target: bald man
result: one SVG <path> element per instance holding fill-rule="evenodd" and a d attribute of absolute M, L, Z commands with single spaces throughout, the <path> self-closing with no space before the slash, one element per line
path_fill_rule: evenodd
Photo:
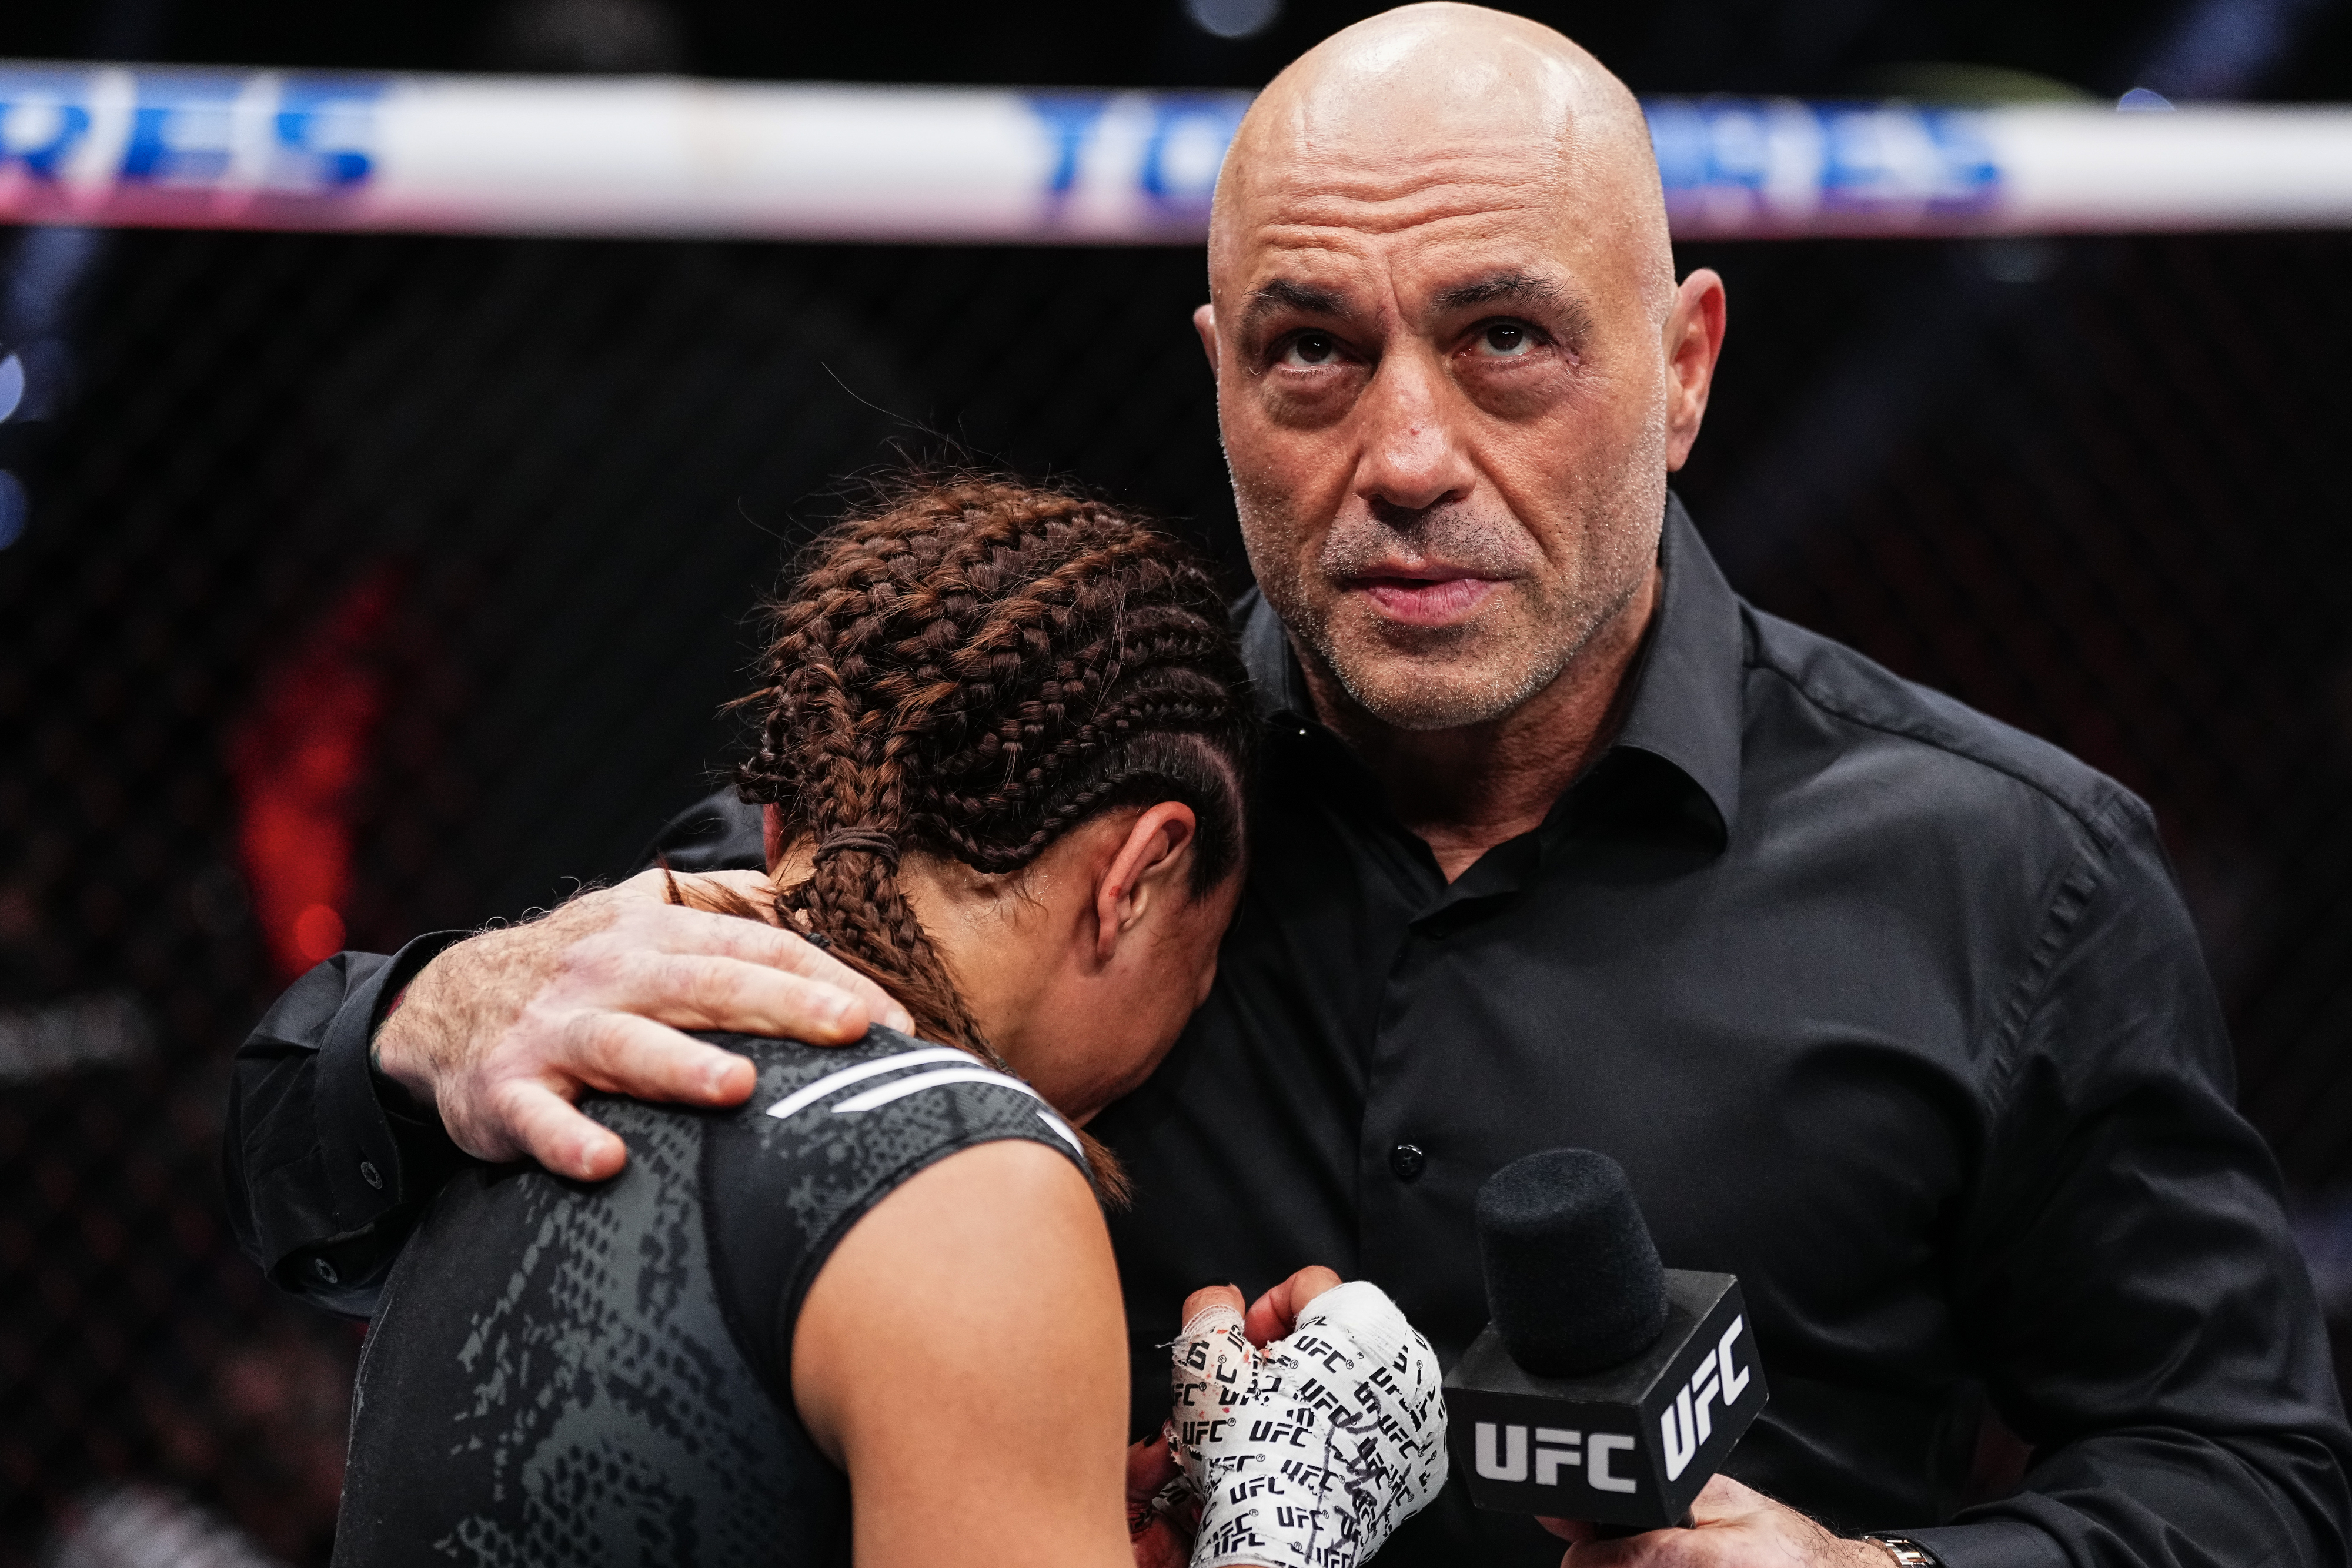
<path fill-rule="evenodd" d="M 1771 1406 L 1697 1505 L 1696 1529 L 1599 1542 L 1569 1525 L 1568 1563 L 1780 1565 L 2340 1564 L 2347 1560 L 2347 1435 L 2310 1284 L 2285 1233 L 2271 1161 L 2231 1103 L 2229 1044 L 2147 808 L 2077 762 L 1738 601 L 1666 486 L 1696 439 L 1726 324 L 1722 282 L 1703 269 L 1675 283 L 1657 176 L 1635 100 L 1585 52 L 1534 23 L 1464 5 L 1391 11 L 1337 35 L 1281 74 L 1246 116 L 1217 190 L 1200 329 L 1257 589 L 1236 611 L 1267 732 L 1248 889 L 1209 999 L 1155 1079 L 1097 1121 L 1140 1194 L 1115 1225 L 1136 1338 L 1136 1429 L 1155 1428 L 1168 1397 L 1160 1337 L 1190 1285 L 1239 1270 L 1253 1291 L 1312 1261 L 1381 1282 L 1450 1359 L 1483 1323 L 1471 1195 L 1504 1162 L 1547 1146 L 1598 1147 L 1626 1166 L 1669 1265 L 1738 1272 L 1771 1380 Z M 674 1032 L 701 1027 L 844 1040 L 893 1007 L 793 937 L 663 905 L 643 883 L 582 898 L 534 926 L 334 959 L 292 989 L 245 1049 L 229 1147 L 233 1203 L 249 1249 L 289 1287 L 362 1312 L 450 1145 L 595 1179 L 624 1155 L 568 1104 L 584 1085 L 723 1105 L 750 1092 L 749 1066 Z M 1526 1520 L 1476 1514 L 1455 1489 L 1395 1537 L 1383 1563 L 1550 1564 L 1561 1544 Z M 758 866 L 758 816 L 723 797 L 681 817 L 664 841 L 675 865 Z M 1993 1474 L 2003 1423 L 2032 1447 L 2022 1477 Z"/>

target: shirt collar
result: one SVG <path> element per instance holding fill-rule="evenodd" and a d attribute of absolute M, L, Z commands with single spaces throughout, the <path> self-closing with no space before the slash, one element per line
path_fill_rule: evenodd
<path fill-rule="evenodd" d="M 1661 597 L 1643 653 L 1632 675 L 1634 685 L 1623 726 L 1612 749 L 1643 751 L 1664 760 L 1697 786 L 1712 807 L 1726 840 L 1737 818 L 1741 768 L 1745 639 L 1739 603 L 1678 497 L 1669 493 L 1661 541 Z"/>
<path fill-rule="evenodd" d="M 1660 546 L 1661 595 L 1648 635 L 1631 676 L 1633 685 L 1622 727 L 1610 751 L 1643 753 L 1662 760 L 1697 789 L 1716 821 L 1708 825 L 1727 840 L 1738 808 L 1745 642 L 1738 601 L 1677 497 L 1668 494 Z M 1254 587 L 1234 606 L 1240 648 L 1260 716 L 1270 723 L 1318 724 L 1303 675 L 1281 621 Z"/>
<path fill-rule="evenodd" d="M 1243 663 L 1251 679 L 1253 700 L 1261 719 L 1270 724 L 1291 722 L 1312 725 L 1317 722 L 1306 684 L 1284 625 L 1255 584 L 1234 603 L 1233 611 Z"/>

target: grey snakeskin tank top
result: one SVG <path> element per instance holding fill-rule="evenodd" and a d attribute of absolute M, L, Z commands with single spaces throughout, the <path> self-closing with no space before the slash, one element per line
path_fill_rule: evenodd
<path fill-rule="evenodd" d="M 341 1568 L 396 1564 L 848 1564 L 848 1484 L 797 1420 L 790 1388 L 792 1335 L 803 1296 L 835 1244 L 882 1197 L 936 1160 L 980 1143 L 1019 1137 L 1055 1147 L 1084 1166 L 1074 1134 L 1029 1088 L 963 1053 L 877 1028 L 856 1046 L 832 1050 L 727 1034 L 698 1037 L 751 1058 L 760 1085 L 741 1109 L 711 1113 L 599 1096 L 582 1107 L 628 1143 L 629 1165 L 609 1184 L 580 1185 L 528 1166 L 473 1166 L 444 1188 L 396 1265 L 362 1358 L 334 1563 Z"/>

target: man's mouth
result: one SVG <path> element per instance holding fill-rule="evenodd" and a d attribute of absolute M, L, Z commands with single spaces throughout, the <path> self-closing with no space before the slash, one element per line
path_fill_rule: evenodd
<path fill-rule="evenodd" d="M 1363 593 L 1386 617 L 1410 625 L 1440 627 L 1465 620 L 1503 586 L 1499 580 L 1457 568 L 1432 567 L 1421 569 L 1383 568 L 1350 577 L 1345 586 L 1351 591 Z"/>

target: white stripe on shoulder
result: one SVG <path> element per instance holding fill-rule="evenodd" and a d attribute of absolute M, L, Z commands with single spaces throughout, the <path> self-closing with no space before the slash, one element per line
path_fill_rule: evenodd
<path fill-rule="evenodd" d="M 1041 1110 L 1036 1113 L 1037 1118 L 1083 1158 L 1085 1155 L 1084 1147 L 1073 1130 L 1057 1115 L 1049 1111 Z"/>
<path fill-rule="evenodd" d="M 779 1120 L 788 1118 L 827 1095 L 869 1078 L 929 1062 L 952 1061 L 971 1062 L 971 1053 L 947 1047 L 926 1047 L 842 1069 L 800 1088 L 771 1106 L 765 1113 Z"/>
<path fill-rule="evenodd" d="M 833 1106 L 835 1115 L 869 1111 L 927 1089 L 959 1082 L 986 1082 L 1011 1089 L 1042 1101 L 1042 1096 L 1022 1081 L 976 1063 L 961 1067 L 944 1068 L 899 1080 L 859 1093 Z"/>

